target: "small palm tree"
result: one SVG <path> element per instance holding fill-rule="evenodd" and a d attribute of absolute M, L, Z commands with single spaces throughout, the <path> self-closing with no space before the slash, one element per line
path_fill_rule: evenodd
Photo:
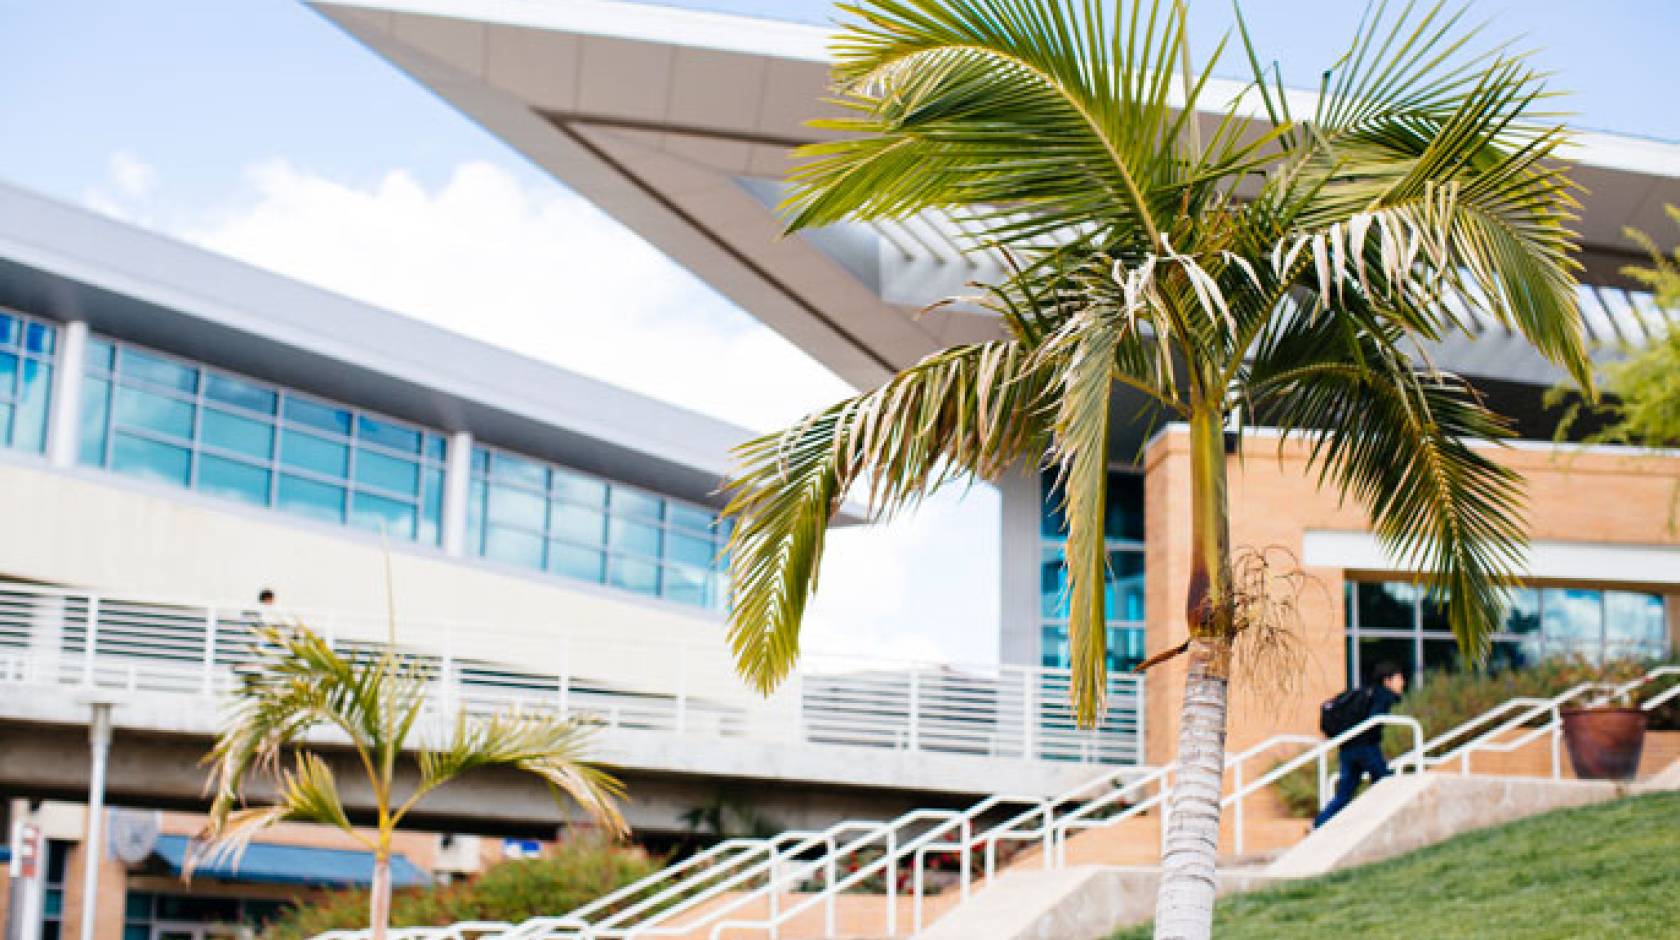
<path fill-rule="evenodd" d="M 207 758 L 214 798 L 197 863 L 237 856 L 260 830 L 284 821 L 308 822 L 335 826 L 369 849 L 375 859 L 370 895 L 371 935 L 383 940 L 391 911 L 391 837 L 406 815 L 430 792 L 472 769 L 495 766 L 512 767 L 537 775 L 550 784 L 557 802 L 569 795 L 593 819 L 618 835 L 626 831 L 615 802 L 622 794 L 621 784 L 581 758 L 589 729 L 572 720 L 506 713 L 480 719 L 461 712 L 441 741 L 412 750 L 417 782 L 401 800 L 396 791 L 399 761 L 421 722 L 429 682 L 425 672 L 398 656 L 392 643 L 378 656 L 343 656 L 307 627 L 266 627 L 259 631 L 259 668 L 244 675 L 228 726 Z M 352 825 L 327 759 L 304 744 L 317 728 L 344 740 L 359 760 L 376 810 L 371 839 Z M 243 793 L 252 775 L 268 777 L 278 797 L 271 805 L 246 807 Z M 294 750 L 291 770 L 283 766 L 287 749 Z"/>
<path fill-rule="evenodd" d="M 1505 439 L 1508 426 L 1461 380 L 1434 367 L 1423 350 L 1450 334 L 1497 326 L 1518 333 L 1584 385 L 1591 381 L 1576 295 L 1571 183 L 1552 159 L 1566 132 L 1535 109 L 1543 79 L 1503 47 L 1475 53 L 1458 14 L 1438 4 L 1387 16 L 1377 2 L 1306 114 L 1238 28 L 1254 81 L 1230 102 L 1211 103 L 1208 78 L 1226 42 L 1195 72 L 1182 3 L 1043 0 L 866 0 L 841 7 L 851 16 L 834 43 L 833 92 L 849 116 L 818 123 L 838 139 L 805 148 L 785 205 L 791 229 L 936 212 L 954 215 L 976 249 L 1000 251 L 1013 265 L 975 301 L 998 314 L 1001 338 L 937 352 L 873 390 L 741 447 L 733 494 L 731 643 L 741 672 L 767 690 L 792 668 L 830 517 L 854 487 L 883 515 L 909 507 L 943 484 L 1027 465 L 1054 468 L 1065 494 L 1074 706 L 1084 724 L 1102 714 L 1105 669 L 1103 512 L 1111 425 L 1138 417 L 1110 412 L 1117 384 L 1148 398 L 1154 414 L 1188 424 L 1192 467 L 1192 572 L 1182 620 L 1189 639 L 1154 659 L 1184 655 L 1188 669 L 1156 936 L 1205 938 L 1210 933 L 1232 646 L 1249 619 L 1233 576 L 1228 527 L 1226 438 L 1256 419 L 1304 441 L 1325 484 L 1365 505 L 1379 538 L 1446 602 L 1456 636 L 1472 658 L 1485 651 L 1525 542 L 1520 478 L 1473 442 Z M 1224 113 L 1205 127 L 1197 117 L 1205 101 Z"/>

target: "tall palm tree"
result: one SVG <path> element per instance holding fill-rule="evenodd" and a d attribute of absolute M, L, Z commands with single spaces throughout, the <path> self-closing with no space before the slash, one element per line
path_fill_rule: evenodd
<path fill-rule="evenodd" d="M 430 680 L 423 670 L 399 656 L 392 643 L 378 656 L 344 656 L 307 627 L 266 627 L 259 631 L 259 666 L 244 676 L 227 726 L 205 761 L 213 766 L 210 787 L 215 795 L 196 864 L 236 856 L 263 829 L 288 820 L 336 826 L 371 852 L 374 862 L 370 895 L 370 925 L 373 940 L 384 939 L 390 914 L 392 836 L 405 817 L 427 794 L 468 771 L 496 765 L 533 773 L 548 783 L 558 803 L 568 795 L 593 819 L 618 835 L 626 828 L 615 804 L 623 789 L 617 781 L 582 759 L 588 729 L 570 720 L 506 713 L 480 719 L 461 711 L 441 739 L 411 751 L 415 781 L 406 794 L 397 794 L 399 763 L 421 720 Z M 363 772 L 376 810 L 370 838 L 352 824 L 327 759 L 307 746 L 318 728 L 347 740 Z M 252 775 L 267 777 L 277 797 L 271 805 L 246 806 L 245 789 Z M 284 767 L 284 751 L 294 750 L 292 769 Z"/>
<path fill-rule="evenodd" d="M 801 616 L 816 584 L 826 525 L 843 497 L 856 488 L 881 515 L 907 508 L 943 484 L 1030 463 L 1054 469 L 1065 493 L 1074 707 L 1085 724 L 1101 714 L 1105 672 L 1103 512 L 1109 437 L 1112 387 L 1126 385 L 1190 429 L 1193 569 L 1185 609 L 1187 675 L 1156 936 L 1205 938 L 1210 930 L 1229 676 L 1239 618 L 1228 531 L 1226 436 L 1257 420 L 1304 440 L 1324 484 L 1363 503 L 1381 540 L 1444 600 L 1461 647 L 1473 657 L 1485 651 L 1524 546 L 1521 480 L 1476 443 L 1510 433 L 1464 382 L 1435 368 L 1422 352 L 1429 342 L 1494 321 L 1516 332 L 1583 384 L 1590 381 L 1575 293 L 1570 182 L 1552 159 L 1566 132 L 1535 109 L 1543 79 L 1503 46 L 1476 52 L 1461 16 L 1439 4 L 1388 16 L 1379 1 L 1306 106 L 1256 54 L 1238 15 L 1236 33 L 1255 80 L 1229 102 L 1213 102 L 1209 75 L 1227 43 L 1193 71 L 1181 3 L 1042 0 L 866 0 L 841 6 L 849 16 L 834 42 L 833 93 L 848 114 L 816 124 L 841 136 L 804 149 L 784 206 L 792 229 L 937 211 L 960 216 L 976 247 L 1003 250 L 1014 266 L 977 301 L 1000 316 L 1001 339 L 939 351 L 872 390 L 742 446 L 733 499 L 731 642 L 741 673 L 766 690 L 783 678 L 798 656 Z M 1221 119 L 1197 120 L 1205 104 Z"/>

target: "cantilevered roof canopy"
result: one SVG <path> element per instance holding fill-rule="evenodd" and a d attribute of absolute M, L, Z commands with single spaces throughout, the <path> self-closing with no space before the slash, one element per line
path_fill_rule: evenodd
<path fill-rule="evenodd" d="M 856 386 L 867 386 L 945 344 L 997 336 L 997 323 L 981 313 L 950 309 L 918 318 L 921 307 L 1000 273 L 998 259 L 962 248 L 962 220 L 934 213 L 899 223 L 841 226 L 785 238 L 773 210 L 792 147 L 817 138 L 804 122 L 827 112 L 827 31 L 823 28 L 606 0 L 308 0 L 315 8 Z M 1663 316 L 1616 272 L 1635 257 L 1622 233 L 1624 226 L 1663 231 L 1662 204 L 1680 202 L 1680 146 L 1601 134 L 1583 134 L 1574 154 L 1577 181 L 1587 188 L 1581 221 L 1587 281 L 1582 300 L 1591 334 L 1601 341 L 1644 338 Z M 1550 384 L 1558 375 L 1523 345 L 1492 331 L 1436 351 L 1439 364 L 1476 378 Z"/>

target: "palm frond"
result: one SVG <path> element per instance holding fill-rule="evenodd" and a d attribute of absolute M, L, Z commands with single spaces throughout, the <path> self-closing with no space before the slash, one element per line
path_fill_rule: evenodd
<path fill-rule="evenodd" d="M 367 844 L 356 832 L 341 801 L 333 772 L 320 755 L 302 752 L 296 755 L 294 769 L 280 771 L 277 776 L 277 797 L 271 805 L 237 809 L 233 796 L 219 792 L 204 828 L 196 839 L 197 845 L 189 852 L 184 874 L 189 878 L 195 868 L 227 861 L 236 864 L 253 838 L 261 831 L 283 822 L 302 822 L 333 826 Z"/>
<path fill-rule="evenodd" d="M 950 480 L 967 476 L 994 477 L 1021 458 L 1037 461 L 1047 443 L 1050 417 L 1043 400 L 1049 377 L 1029 351 L 1014 341 L 962 346 L 931 356 L 869 393 L 840 402 L 786 430 L 749 441 L 735 450 L 741 470 L 727 485 L 732 497 L 725 514 L 738 519 L 729 547 L 733 592 L 728 635 L 739 669 L 759 690 L 770 691 L 786 674 L 798 656 L 800 624 L 810 595 L 815 591 L 827 525 L 849 492 L 862 485 L 871 513 L 888 516 L 913 506 Z"/>

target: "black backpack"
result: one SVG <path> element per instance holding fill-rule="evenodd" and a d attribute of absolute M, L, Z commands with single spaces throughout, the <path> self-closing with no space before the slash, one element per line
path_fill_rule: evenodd
<path fill-rule="evenodd" d="M 1346 690 L 1323 702 L 1320 707 L 1319 726 L 1322 733 L 1328 738 L 1333 738 L 1351 729 L 1369 717 L 1371 705 L 1371 696 L 1368 688 Z"/>

